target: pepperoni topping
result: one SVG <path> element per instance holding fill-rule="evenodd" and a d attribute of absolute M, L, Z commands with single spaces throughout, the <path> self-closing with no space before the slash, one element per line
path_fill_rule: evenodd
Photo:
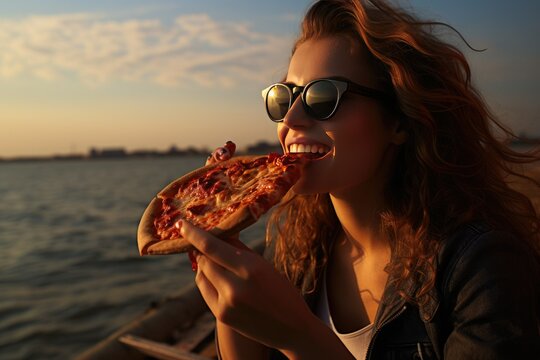
<path fill-rule="evenodd" d="M 287 181 L 282 177 L 277 177 L 279 178 L 275 179 L 275 184 L 279 187 L 280 187 L 284 188 L 289 186 L 289 182 Z"/>
<path fill-rule="evenodd" d="M 262 166 L 266 166 L 268 162 L 268 158 L 266 157 L 261 157 L 247 164 L 247 168 L 252 169 Z"/>
<path fill-rule="evenodd" d="M 297 161 L 297 157 L 291 154 L 285 154 L 275 159 L 275 164 L 278 166 L 282 166 L 286 165 L 291 164 Z"/>
<path fill-rule="evenodd" d="M 277 153 L 273 152 L 268 155 L 268 163 L 272 163 L 279 157 L 281 156 Z"/>
<path fill-rule="evenodd" d="M 264 193 L 259 195 L 255 198 L 255 202 L 260 205 L 260 206 L 266 210 L 269 209 L 270 205 L 269 199 L 267 194 Z"/>
<path fill-rule="evenodd" d="M 217 181 L 212 187 L 209 192 L 209 194 L 214 195 L 222 191 L 226 188 L 226 183 L 222 181 Z"/>
<path fill-rule="evenodd" d="M 242 202 L 237 202 L 232 204 L 227 207 L 227 211 L 228 213 L 232 213 L 238 209 L 240 207 L 241 203 Z"/>
<path fill-rule="evenodd" d="M 233 183 L 244 173 L 246 168 L 243 163 L 239 162 L 225 170 L 225 174 Z"/>
<path fill-rule="evenodd" d="M 200 205 L 195 205 L 188 208 L 187 211 L 191 213 L 193 215 L 201 215 L 208 211 L 209 209 L 207 205 L 205 204 L 198 204 Z"/>

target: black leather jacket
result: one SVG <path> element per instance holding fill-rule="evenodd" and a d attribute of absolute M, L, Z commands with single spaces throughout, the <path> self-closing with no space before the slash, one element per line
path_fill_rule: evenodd
<path fill-rule="evenodd" d="M 540 260 L 529 245 L 506 232 L 492 230 L 482 222 L 465 224 L 443 244 L 437 260 L 436 286 L 431 293 L 431 301 L 420 308 L 406 302 L 398 294 L 397 290 L 390 285 L 386 287 L 378 309 L 366 359 L 388 360 L 407 359 L 540 359 Z M 304 298 L 313 311 L 318 297 L 318 291 Z M 419 284 L 409 283 L 402 289 L 409 295 L 413 295 Z M 271 359 L 286 359 L 278 350 L 272 350 Z"/>
<path fill-rule="evenodd" d="M 479 222 L 465 225 L 444 244 L 438 256 L 436 285 L 431 294 L 431 301 L 420 309 L 406 303 L 398 297 L 395 289 L 386 288 L 375 321 L 375 330 L 366 359 L 540 359 L 540 261 L 530 246 L 507 233 L 493 230 Z M 411 284 L 404 290 L 411 296 L 417 285 Z"/>

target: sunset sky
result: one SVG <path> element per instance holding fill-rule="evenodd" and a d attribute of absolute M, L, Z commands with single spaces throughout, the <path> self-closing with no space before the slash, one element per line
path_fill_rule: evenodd
<path fill-rule="evenodd" d="M 144 148 L 164 150 L 172 145 L 215 148 L 230 139 L 242 147 L 260 140 L 276 141 L 275 126 L 265 115 L 260 90 L 270 83 L 278 80 L 286 70 L 292 42 L 297 34 L 300 19 L 312 1 L 187 0 L 93 0 L 0 0 L 0 157 L 85 153 L 92 147 L 124 147 L 129 150 Z M 540 0 L 503 0 L 412 0 L 398 2 L 429 19 L 447 22 L 457 28 L 474 48 L 488 50 L 477 53 L 470 50 L 455 36 L 451 38 L 464 51 L 472 66 L 474 81 L 496 114 L 517 133 L 540 136 L 540 24 Z"/>

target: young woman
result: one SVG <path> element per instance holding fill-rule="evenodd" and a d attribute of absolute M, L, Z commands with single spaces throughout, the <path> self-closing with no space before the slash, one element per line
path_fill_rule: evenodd
<path fill-rule="evenodd" d="M 508 187 L 505 176 L 518 174 L 518 165 L 538 160 L 538 155 L 516 153 L 494 137 L 493 124 L 511 137 L 512 133 L 496 120 L 471 82 L 470 69 L 462 52 L 433 34 L 433 26 L 445 24 L 418 21 L 413 15 L 382 1 L 332 0 L 317 2 L 307 11 L 283 82 L 268 87 L 263 94 L 268 115 L 277 125 L 278 137 L 285 152 L 318 152 L 322 156 L 309 164 L 302 178 L 273 213 L 268 224 L 266 260 L 243 246 L 236 237 L 228 244 L 189 224 L 182 226 L 183 234 L 198 250 L 196 283 L 217 320 L 218 350 L 222 359 L 263 359 L 285 357 L 296 359 L 517 359 L 540 358 L 539 316 L 540 312 L 540 220 L 528 197 Z M 233 156 L 222 151 L 213 157 L 218 161 Z"/>

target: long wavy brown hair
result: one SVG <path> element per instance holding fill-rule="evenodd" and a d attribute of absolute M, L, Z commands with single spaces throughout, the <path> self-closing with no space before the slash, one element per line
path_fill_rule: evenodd
<path fill-rule="evenodd" d="M 369 51 L 381 79 L 381 85 L 396 94 L 400 121 L 409 134 L 407 142 L 400 147 L 385 193 L 389 207 L 380 214 L 382 231 L 391 239 L 393 260 L 385 270 L 395 276 L 398 289 L 406 281 L 415 281 L 421 285 L 413 297 L 401 294 L 419 305 L 427 301 L 427 295 L 435 283 L 435 258 L 443 240 L 464 223 L 474 220 L 483 220 L 494 228 L 512 232 L 518 240 L 529 241 L 540 254 L 540 219 L 529 197 L 509 187 L 508 176 L 516 176 L 529 181 L 540 190 L 540 182 L 523 174 L 523 164 L 539 161 L 538 151 L 516 152 L 508 146 L 509 140 L 517 139 L 511 130 L 498 121 L 471 81 L 470 67 L 463 53 L 435 33 L 440 28 L 453 30 L 472 49 L 458 31 L 448 24 L 435 21 L 425 21 L 397 6 L 378 0 L 325 0 L 314 3 L 307 12 L 301 26 L 301 33 L 294 45 L 292 53 L 305 41 L 331 35 L 341 35 L 362 43 Z M 299 195 L 290 192 L 270 216 L 266 231 L 267 246 L 275 242 L 273 261 L 277 269 L 305 294 L 312 292 L 316 287 L 319 272 L 327 262 L 333 237 L 341 227 L 328 194 Z"/>

